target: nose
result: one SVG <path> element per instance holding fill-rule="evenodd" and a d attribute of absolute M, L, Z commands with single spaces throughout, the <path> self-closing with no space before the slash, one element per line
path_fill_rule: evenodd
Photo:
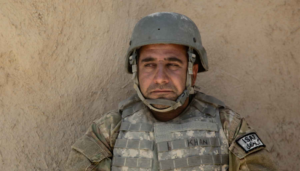
<path fill-rule="evenodd" d="M 167 84 L 169 82 L 169 78 L 166 73 L 166 70 L 163 64 L 159 64 L 157 67 L 157 70 L 156 71 L 154 80 L 156 84 L 162 84 L 160 85 Z"/>

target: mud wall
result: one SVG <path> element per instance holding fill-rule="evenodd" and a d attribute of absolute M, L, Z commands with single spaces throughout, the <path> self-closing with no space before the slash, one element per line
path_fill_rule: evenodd
<path fill-rule="evenodd" d="M 128 46 L 130 34 L 136 22 L 145 15 L 159 11 L 170 11 L 185 14 L 196 22 L 201 32 L 203 44 L 208 52 L 210 71 L 199 75 L 197 85 L 201 87 L 202 91 L 222 99 L 229 106 L 246 118 L 251 125 L 267 140 L 268 148 L 280 170 L 298 170 L 300 161 L 299 157 L 300 101 L 300 67 L 300 0 L 227 0 L 199 1 L 180 0 L 150 1 L 146 0 L 134 1 L 109 0 L 77 1 L 16 0 L 12 1 L 0 0 L 0 166 L 1 170 L 16 170 L 20 171 L 35 170 L 61 170 L 70 150 L 70 145 L 83 134 L 91 122 L 107 111 L 116 108 L 119 101 L 134 93 L 129 75 L 124 72 L 124 55 Z"/>

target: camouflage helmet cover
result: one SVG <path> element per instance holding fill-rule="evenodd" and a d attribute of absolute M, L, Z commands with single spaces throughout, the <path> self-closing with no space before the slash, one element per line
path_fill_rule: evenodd
<path fill-rule="evenodd" d="M 126 55 L 126 68 L 129 73 L 132 73 L 132 69 L 129 60 L 130 55 L 132 54 L 134 50 L 145 45 L 156 44 L 177 44 L 186 46 L 192 48 L 195 52 L 198 59 L 199 65 L 198 72 L 208 71 L 208 64 L 206 52 L 202 45 L 201 38 L 199 31 L 197 27 L 193 21 L 187 17 L 181 14 L 168 12 L 160 12 L 151 14 L 141 19 L 136 25 L 133 31 L 132 36 L 130 42 L 130 46 Z"/>

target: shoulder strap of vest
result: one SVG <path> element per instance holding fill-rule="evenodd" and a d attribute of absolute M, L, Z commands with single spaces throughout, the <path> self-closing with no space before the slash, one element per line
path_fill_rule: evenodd
<path fill-rule="evenodd" d="M 126 117 L 134 113 L 135 112 L 140 109 L 140 105 L 136 106 L 136 104 L 140 102 L 140 100 L 137 94 L 135 94 L 133 95 L 127 99 L 120 102 L 118 106 L 119 111 L 122 115 L 122 118 Z"/>
<path fill-rule="evenodd" d="M 209 103 L 219 108 L 220 107 L 225 107 L 225 104 L 220 100 L 212 96 L 207 95 L 201 92 L 196 92 L 196 94 L 194 98 L 196 98 L 196 99 L 204 102 Z"/>
<path fill-rule="evenodd" d="M 139 101 L 140 101 L 140 100 L 137 94 L 135 94 L 125 100 L 121 101 L 118 105 L 119 112 L 120 111 L 122 111 L 126 108 L 130 106 Z"/>

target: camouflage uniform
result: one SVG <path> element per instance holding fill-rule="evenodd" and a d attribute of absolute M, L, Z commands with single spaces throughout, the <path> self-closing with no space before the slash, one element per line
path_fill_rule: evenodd
<path fill-rule="evenodd" d="M 122 149 L 118 142 L 118 138 L 126 137 L 126 132 L 123 127 L 122 122 L 126 121 L 130 121 L 134 123 L 144 123 L 152 121 L 157 122 L 151 115 L 150 111 L 144 104 L 140 102 L 138 97 L 135 95 L 130 98 L 121 106 L 119 111 L 112 111 L 107 113 L 101 118 L 95 121 L 83 137 L 82 137 L 74 144 L 66 165 L 66 170 L 86 171 L 84 170 L 107 171 L 119 165 L 115 163 L 115 156 L 122 155 L 127 155 L 127 157 L 137 157 L 134 153 L 134 147 L 130 147 L 133 149 Z M 196 106 L 209 106 L 218 111 L 219 123 L 223 137 L 223 143 L 221 135 L 221 148 L 222 154 L 228 154 L 227 158 L 229 159 L 225 165 L 218 167 L 213 167 L 204 165 L 200 165 L 196 167 L 183 168 L 182 170 L 186 169 L 195 170 L 225 170 L 229 167 L 229 171 L 244 170 L 276 170 L 273 166 L 263 145 L 246 152 L 238 141 L 246 141 L 242 139 L 257 136 L 254 132 L 252 128 L 250 128 L 243 118 L 221 103 L 213 103 L 218 101 L 211 97 L 198 92 L 195 96 L 199 96 L 206 97 L 203 99 L 194 97 L 189 104 L 189 105 L 181 115 L 170 122 L 175 123 L 183 123 L 197 113 L 200 115 L 196 117 L 201 119 L 202 123 L 207 122 L 213 122 L 212 111 L 207 108 L 202 109 Z M 136 113 L 136 114 L 140 120 L 133 120 L 129 118 L 132 113 Z M 129 110 L 132 112 L 125 111 L 126 106 L 132 106 L 133 101 L 137 105 Z M 157 154 L 158 151 L 157 146 L 154 154 L 162 159 L 164 154 Z M 160 170 L 157 168 L 162 167 L 160 162 L 160 166 L 152 167 L 153 170 Z M 198 148 L 203 148 L 201 147 L 189 147 L 189 149 Z M 174 170 L 180 170 L 180 168 L 171 168 Z M 169 121 L 166 123 L 161 122 L 160 124 L 169 124 Z M 188 152 L 193 154 L 193 149 Z M 161 168 L 159 169 L 170 170 L 167 168 Z M 164 158 L 170 159 L 169 155 Z M 148 138 L 146 137 L 141 137 L 141 139 Z M 203 152 L 209 154 L 209 151 Z M 211 153 L 215 153 L 214 151 L 210 151 Z M 135 169 L 129 169 L 127 170 L 137 170 Z M 208 100 L 210 99 L 214 99 L 213 101 Z M 159 143 L 155 142 L 156 146 Z M 139 170 L 146 170 L 144 169 L 136 169 Z M 149 155 L 148 153 L 144 157 Z"/>

